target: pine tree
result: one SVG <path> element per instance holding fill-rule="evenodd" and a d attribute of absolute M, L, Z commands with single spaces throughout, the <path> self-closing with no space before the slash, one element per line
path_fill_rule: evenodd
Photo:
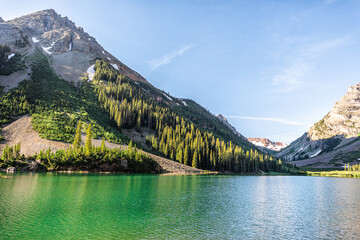
<path fill-rule="evenodd" d="M 136 130 L 139 131 L 141 130 L 141 120 L 140 115 L 139 115 L 136 122 Z"/>
<path fill-rule="evenodd" d="M 77 149 L 75 150 L 79 149 L 81 142 L 81 129 L 82 123 L 80 119 L 77 125 L 77 128 L 76 133 L 74 139 L 73 145 L 74 149 Z"/>
<path fill-rule="evenodd" d="M 176 161 L 181 162 L 179 163 L 183 163 L 183 153 L 181 145 L 178 145 L 178 147 L 176 153 Z"/>
<path fill-rule="evenodd" d="M 193 155 L 192 163 L 192 167 L 197 168 L 198 168 L 198 158 L 199 154 L 197 152 L 197 150 L 196 150 Z"/>
<path fill-rule="evenodd" d="M 6 144 L 3 150 L 2 158 L 4 162 L 7 160 L 8 160 L 8 145 Z"/>
<path fill-rule="evenodd" d="M 89 123 L 86 133 L 85 148 L 85 153 L 86 155 L 90 155 L 90 154 L 92 150 L 92 134 L 91 123 Z"/>
<path fill-rule="evenodd" d="M 13 152 L 14 155 L 15 160 L 16 159 L 20 157 L 20 150 L 21 146 L 20 143 L 17 143 L 14 148 L 14 154 Z"/>
<path fill-rule="evenodd" d="M 128 150 L 132 151 L 133 147 L 133 143 L 131 139 L 128 145 Z"/>
<path fill-rule="evenodd" d="M 105 143 L 105 139 L 106 138 L 102 137 L 102 140 L 100 148 L 102 153 L 104 153 L 106 149 Z"/>
<path fill-rule="evenodd" d="M 185 165 L 189 165 L 189 150 L 188 145 L 186 145 L 184 153 L 184 158 L 183 156 L 184 162 Z"/>

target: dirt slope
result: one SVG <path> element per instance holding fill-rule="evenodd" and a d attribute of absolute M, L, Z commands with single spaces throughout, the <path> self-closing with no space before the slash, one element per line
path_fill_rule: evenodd
<path fill-rule="evenodd" d="M 40 138 L 39 134 L 32 129 L 31 120 L 31 116 L 26 115 L 6 126 L 2 129 L 1 134 L 6 140 L 0 143 L 0 156 L 2 153 L 2 151 L 7 143 L 10 147 L 20 142 L 21 146 L 21 154 L 28 156 L 33 155 L 37 153 L 41 150 L 49 148 L 54 151 L 68 148 L 71 144 L 61 142 L 48 140 Z M 176 174 L 203 174 L 205 171 L 198 169 L 164 158 L 157 156 L 153 154 L 147 153 L 164 169 L 165 173 Z M 111 143 L 106 141 L 105 144 L 108 148 L 117 148 L 122 147 L 126 149 L 127 145 L 122 145 Z M 101 142 L 101 139 L 93 139 L 93 146 L 100 146 Z M 84 143 L 85 139 L 85 135 L 83 135 L 82 140 Z"/>

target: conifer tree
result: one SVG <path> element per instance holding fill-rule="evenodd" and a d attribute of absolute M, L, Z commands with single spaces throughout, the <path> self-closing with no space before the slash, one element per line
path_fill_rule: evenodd
<path fill-rule="evenodd" d="M 192 163 L 192 167 L 197 168 L 198 168 L 198 155 L 197 150 L 196 150 L 193 155 Z"/>
<path fill-rule="evenodd" d="M 185 165 L 189 165 L 189 149 L 188 145 L 186 145 L 184 153 L 184 158 L 183 156 L 184 162 Z"/>
<path fill-rule="evenodd" d="M 17 143 L 14 148 L 14 153 L 13 154 L 15 159 L 19 158 L 20 156 L 20 149 L 21 147 L 20 143 Z"/>
<path fill-rule="evenodd" d="M 182 148 L 179 144 L 176 152 L 176 160 L 181 163 L 183 163 L 183 155 L 182 157 L 183 153 Z"/>
<path fill-rule="evenodd" d="M 106 138 L 102 137 L 102 140 L 100 148 L 102 153 L 104 153 L 106 149 L 105 143 L 105 139 Z"/>
<path fill-rule="evenodd" d="M 89 123 L 86 133 L 85 148 L 85 153 L 86 155 L 90 155 L 90 154 L 92 150 L 92 134 L 91 123 Z"/>
<path fill-rule="evenodd" d="M 133 143 L 131 139 L 128 145 L 128 149 L 131 151 L 133 148 Z"/>
<path fill-rule="evenodd" d="M 77 149 L 75 150 L 79 149 L 81 142 L 81 129 L 82 123 L 80 119 L 77 125 L 77 128 L 76 133 L 74 139 L 73 145 L 74 149 Z"/>

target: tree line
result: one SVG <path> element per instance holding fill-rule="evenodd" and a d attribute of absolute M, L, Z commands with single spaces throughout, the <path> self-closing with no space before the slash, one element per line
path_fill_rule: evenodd
<path fill-rule="evenodd" d="M 224 140 L 210 132 L 201 130 L 190 121 L 178 115 L 159 100 L 158 96 L 153 95 L 141 88 L 131 80 L 117 72 L 108 62 L 101 60 L 97 60 L 95 66 L 96 71 L 93 79 L 93 83 L 97 84 L 97 92 L 99 100 L 115 122 L 120 130 L 124 128 L 136 128 L 139 132 L 143 126 L 153 130 L 156 134 L 147 137 L 147 144 L 164 156 L 184 164 L 202 169 L 237 172 L 278 171 L 292 167 L 292 165 L 286 163 L 282 163 L 281 159 L 277 159 L 270 155 L 259 152 L 257 149 L 247 148 L 246 149 L 229 141 Z"/>
<path fill-rule="evenodd" d="M 118 148 L 110 149 L 105 146 L 105 139 L 103 138 L 100 146 L 98 147 L 93 146 L 92 139 L 92 129 L 91 124 L 88 124 L 86 130 L 86 138 L 83 146 L 82 144 L 81 137 L 83 123 L 82 125 L 81 119 L 77 124 L 77 128 L 73 144 L 64 150 L 52 151 L 51 149 L 43 150 L 33 156 L 25 157 L 24 155 L 20 155 L 20 142 L 14 146 L 6 145 L 1 156 L 0 167 L 5 168 L 11 166 L 22 168 L 31 162 L 37 159 L 46 170 L 75 170 L 98 171 L 115 171 L 124 172 L 147 173 L 160 173 L 161 171 L 159 164 L 146 154 L 139 151 L 132 146 L 132 142 L 130 142 L 129 146 L 125 149 Z M 127 161 L 124 166 L 123 161 Z"/>

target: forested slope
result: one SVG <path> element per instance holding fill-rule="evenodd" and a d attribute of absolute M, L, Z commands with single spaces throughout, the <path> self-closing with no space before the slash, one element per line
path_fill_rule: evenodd
<path fill-rule="evenodd" d="M 19 86 L 8 92 L 1 92 L 0 99 L 0 120 L 2 124 L 11 122 L 20 116 L 28 113 L 32 115 L 33 129 L 40 133 L 43 138 L 71 143 L 74 137 L 76 123 L 80 120 L 86 124 L 91 123 L 93 130 L 92 137 L 97 138 L 103 137 L 108 141 L 118 143 L 126 143 L 130 140 L 122 133 L 124 129 L 134 129 L 140 133 L 145 129 L 152 134 L 146 136 L 147 146 L 137 146 L 148 149 L 157 154 L 196 168 L 221 171 L 242 172 L 273 171 L 287 170 L 288 166 L 272 156 L 261 153 L 245 140 L 237 136 L 212 114 L 191 100 L 178 99 L 170 96 L 147 83 L 134 81 L 123 75 L 108 62 L 99 58 L 94 66 L 95 74 L 91 82 L 84 76 L 83 80 L 75 84 L 64 80 L 54 72 L 47 57 L 38 50 L 27 59 L 31 64 L 32 75 L 30 79 L 22 81 Z"/>

